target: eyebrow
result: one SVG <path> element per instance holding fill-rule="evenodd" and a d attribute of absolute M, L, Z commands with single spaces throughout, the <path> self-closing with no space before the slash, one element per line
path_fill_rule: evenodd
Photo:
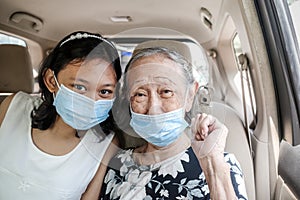
<path fill-rule="evenodd" d="M 70 79 L 74 81 L 78 81 L 88 84 L 89 84 L 91 83 L 87 80 L 80 78 L 72 78 Z M 107 84 L 103 84 L 100 86 L 105 86 L 106 87 L 110 86 L 115 87 L 116 84 L 114 83 L 105 83 Z"/>
<path fill-rule="evenodd" d="M 81 81 L 79 82 L 87 83 L 87 84 L 90 82 L 86 80 L 81 78 L 77 78 L 71 77 L 73 78 L 69 78 L 73 81 Z"/>
<path fill-rule="evenodd" d="M 117 84 L 112 84 L 110 83 L 108 84 L 104 84 L 101 86 L 110 87 L 110 86 L 115 87 L 116 85 Z"/>

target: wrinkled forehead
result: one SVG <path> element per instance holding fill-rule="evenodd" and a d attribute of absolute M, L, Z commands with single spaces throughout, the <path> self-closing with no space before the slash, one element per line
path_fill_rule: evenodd
<path fill-rule="evenodd" d="M 178 89 L 182 88 L 183 89 L 187 87 L 188 83 L 187 79 L 184 75 L 183 70 L 180 65 L 171 60 L 167 59 L 159 60 L 150 60 L 152 59 L 145 60 L 145 59 L 141 62 L 135 62 L 131 65 L 126 74 L 127 89 L 130 90 L 134 89 L 143 85 L 151 84 L 167 86 L 168 87 L 173 87 Z"/>

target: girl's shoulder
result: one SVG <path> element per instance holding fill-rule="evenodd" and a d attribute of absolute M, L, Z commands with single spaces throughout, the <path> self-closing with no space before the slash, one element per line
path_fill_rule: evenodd
<path fill-rule="evenodd" d="M 0 126 L 8 112 L 11 112 L 13 115 L 15 111 L 15 109 L 20 110 L 24 109 L 30 111 L 35 107 L 37 107 L 41 104 L 42 100 L 40 97 L 41 96 L 33 95 L 20 91 L 5 98 L 2 102 L 0 106 Z"/>
<path fill-rule="evenodd" d="M 42 103 L 42 99 L 41 99 L 40 95 L 30 94 L 20 91 L 8 97 L 10 100 L 10 104 L 18 104 L 18 105 L 22 104 L 26 105 L 27 104 L 34 104 L 32 105 L 36 107 L 38 106 Z"/>

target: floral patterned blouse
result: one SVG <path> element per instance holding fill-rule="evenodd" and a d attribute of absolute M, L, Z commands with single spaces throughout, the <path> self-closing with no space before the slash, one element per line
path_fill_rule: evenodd
<path fill-rule="evenodd" d="M 125 150 L 118 153 L 112 160 L 107 170 L 102 189 L 100 195 L 99 200 L 115 199 L 128 200 L 164 200 L 168 199 L 173 200 L 190 200 L 195 199 L 199 200 L 210 199 L 209 189 L 203 172 L 195 155 L 191 147 L 185 151 L 175 156 L 153 165 L 145 166 L 138 165 L 133 158 L 133 149 Z M 226 162 L 230 164 L 230 173 L 234 189 L 238 199 L 247 199 L 244 181 L 240 165 L 232 154 L 225 153 L 224 155 Z"/>

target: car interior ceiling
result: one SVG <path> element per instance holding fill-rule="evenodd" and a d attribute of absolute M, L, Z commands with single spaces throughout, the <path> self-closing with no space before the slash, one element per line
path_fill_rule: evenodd
<path fill-rule="evenodd" d="M 227 152 L 233 152 L 241 164 L 245 177 L 246 186 L 249 199 L 270 199 L 283 194 L 275 194 L 276 187 L 280 187 L 288 193 L 288 189 L 284 187 L 284 181 L 277 178 L 277 162 L 279 155 L 280 138 L 278 131 L 278 116 L 276 108 L 275 95 L 268 57 L 261 29 L 254 29 L 259 23 L 257 16 L 250 14 L 256 12 L 254 3 L 249 1 L 217 1 L 205 0 L 201 1 L 193 0 L 189 3 L 185 3 L 183 9 L 178 9 L 177 4 L 183 5 L 180 0 L 168 0 L 157 5 L 148 3 L 154 7 L 150 9 L 144 9 L 145 5 L 141 3 L 132 4 L 129 0 L 125 0 L 123 10 L 119 10 L 118 1 L 112 1 L 103 7 L 104 1 L 88 0 L 92 6 L 76 4 L 71 1 L 59 2 L 61 7 L 68 8 L 69 13 L 64 9 L 56 9 L 51 1 L 42 1 L 43 7 L 29 5 L 27 1 L 11 0 L 2 0 L 0 10 L 0 33 L 18 37 L 26 42 L 27 46 L 23 47 L 15 45 L 0 45 L 0 89 L 1 93 L 0 102 L 7 96 L 20 90 L 37 95 L 36 82 L 32 73 L 32 69 L 38 71 L 40 63 L 47 54 L 64 35 L 74 30 L 86 29 L 92 32 L 98 32 L 113 41 L 123 58 L 122 65 L 126 64 L 133 50 L 146 41 L 152 41 L 163 46 L 174 46 L 171 41 L 179 41 L 186 44 L 201 45 L 208 57 L 210 63 L 209 76 L 205 90 L 199 92 L 199 98 L 201 109 L 206 110 L 217 117 L 228 127 L 229 131 L 226 148 Z M 239 80 L 239 87 L 243 87 L 241 81 L 243 72 L 239 70 L 240 64 L 238 60 L 238 55 L 244 55 L 249 62 L 248 70 L 246 76 L 251 75 L 252 85 L 246 89 L 254 88 L 250 96 L 254 96 L 255 106 L 249 104 L 245 106 L 242 100 L 244 93 L 238 94 L 235 81 Z M 123 15 L 130 21 L 126 23 L 113 22 L 111 13 L 131 13 L 131 15 Z M 233 51 L 233 38 L 239 36 L 241 46 L 238 52 Z M 283 165 L 279 170 L 283 173 L 289 173 L 284 170 L 287 165 Z M 200 8 L 194 12 L 186 12 L 195 8 Z M 186 55 L 193 57 L 190 52 L 184 51 Z M 289 147 L 285 146 L 285 153 L 290 151 Z M 80 12 L 88 9 L 90 13 Z M 13 6 L 18 5 L 18 10 Z M 92 15 L 97 19 L 91 19 Z M 155 25 L 160 22 L 159 27 Z M 245 117 L 247 122 L 245 126 Z"/>

